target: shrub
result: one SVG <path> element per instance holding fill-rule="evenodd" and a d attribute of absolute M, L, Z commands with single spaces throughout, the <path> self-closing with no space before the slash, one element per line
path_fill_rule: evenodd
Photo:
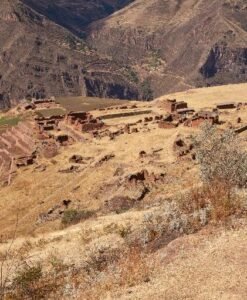
<path fill-rule="evenodd" d="M 151 279 L 149 279 L 151 273 L 151 269 L 147 262 L 145 258 L 145 256 L 141 249 L 138 247 L 131 247 L 125 255 L 122 255 L 122 256 L 118 262 L 117 269 L 117 273 L 120 275 L 117 281 L 118 285 L 121 286 L 134 286 L 142 282 L 147 282 Z"/>
<path fill-rule="evenodd" d="M 81 287 L 83 291 L 79 298 L 88 299 L 101 299 L 112 298 L 111 295 L 115 300 L 114 294 L 121 288 L 132 287 L 144 282 L 149 282 L 152 271 L 151 265 L 148 261 L 147 258 L 140 248 L 134 247 L 124 250 L 126 251 L 118 251 L 117 259 L 107 259 L 107 265 L 100 269 L 100 271 L 93 275 L 88 273 L 81 277 L 84 282 L 81 283 Z"/>
<path fill-rule="evenodd" d="M 34 266 L 25 265 L 24 269 L 20 271 L 18 271 L 17 275 L 14 280 L 14 284 L 17 298 L 24 298 L 28 297 L 32 299 L 38 299 L 42 298 L 42 291 L 39 287 L 39 281 L 41 280 L 42 276 L 42 269 L 41 265 L 38 264 Z"/>
<path fill-rule="evenodd" d="M 141 88 L 143 100 L 149 101 L 153 99 L 154 95 L 153 94 L 153 90 L 152 90 L 150 81 L 148 79 L 144 80 L 141 84 L 140 88 Z"/>
<path fill-rule="evenodd" d="M 232 130 L 227 130 L 223 132 L 219 131 L 217 128 L 206 123 L 202 128 L 202 132 L 196 136 L 194 142 L 196 157 L 200 165 L 200 168 L 203 181 L 207 183 L 214 181 L 221 181 L 231 186 L 238 186 L 242 187 L 246 185 L 247 181 L 247 153 L 241 147 L 241 141 Z"/>
<path fill-rule="evenodd" d="M 234 215 L 239 211 L 241 210 L 241 203 L 240 198 L 228 184 L 224 182 L 217 182 L 217 181 L 212 184 L 208 185 L 204 188 L 205 194 L 208 195 L 209 200 L 210 198 L 211 209 L 210 216 L 212 220 L 217 221 L 225 221 L 229 216 Z"/>
<path fill-rule="evenodd" d="M 79 211 L 74 209 L 70 209 L 70 210 L 65 211 L 62 218 L 62 224 L 66 226 L 76 224 L 83 220 L 85 220 L 91 217 L 94 213 L 92 211 L 82 210 L 84 211 Z"/>
<path fill-rule="evenodd" d="M 209 184 L 205 184 L 200 187 L 193 188 L 187 193 L 182 196 L 179 200 L 180 209 L 185 213 L 194 215 L 199 212 L 205 211 L 207 220 L 204 220 L 206 224 L 209 220 L 218 221 L 224 221 L 230 216 L 235 214 L 241 210 L 241 199 L 227 183 L 220 181 L 214 181 Z M 199 226 L 200 228 L 199 224 L 193 224 Z"/>
<path fill-rule="evenodd" d="M 115 196 L 105 203 L 105 210 L 111 212 L 115 212 L 118 214 L 124 213 L 125 212 L 132 208 L 135 204 L 135 200 L 128 198 L 130 197 L 122 196 Z"/>

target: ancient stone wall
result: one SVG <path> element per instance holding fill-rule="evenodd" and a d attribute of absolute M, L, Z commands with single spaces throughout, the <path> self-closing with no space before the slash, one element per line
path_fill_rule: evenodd
<path fill-rule="evenodd" d="M 33 124 L 29 124 L 20 123 L 19 125 L 8 130 L 0 135 L 0 184 L 10 184 L 13 175 L 16 169 L 22 166 L 27 165 L 33 163 L 35 156 L 35 143 L 32 137 L 33 133 Z"/>
<path fill-rule="evenodd" d="M 104 124 L 100 119 L 96 118 L 93 117 L 90 113 L 84 112 L 72 112 L 65 116 L 64 120 L 66 124 L 72 127 L 76 130 L 83 132 L 90 132 L 96 130 L 98 130 L 104 126 Z"/>

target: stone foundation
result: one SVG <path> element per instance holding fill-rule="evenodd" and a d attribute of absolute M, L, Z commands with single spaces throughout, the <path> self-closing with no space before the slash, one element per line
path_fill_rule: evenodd
<path fill-rule="evenodd" d="M 0 184 L 10 184 L 15 171 L 19 168 L 33 163 L 36 157 L 35 150 L 36 150 L 36 146 L 32 136 L 33 134 L 33 124 L 31 123 L 23 124 L 25 123 L 19 123 L 19 125 L 8 130 L 0 135 Z"/>

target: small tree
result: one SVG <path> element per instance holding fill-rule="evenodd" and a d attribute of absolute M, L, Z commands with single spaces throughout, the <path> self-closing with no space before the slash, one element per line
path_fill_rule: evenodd
<path fill-rule="evenodd" d="M 221 181 L 228 184 L 229 187 L 238 186 L 242 187 L 247 185 L 247 152 L 242 149 L 240 138 L 231 130 L 221 131 L 207 123 L 202 127 L 201 133 L 197 135 L 194 141 L 196 157 L 200 165 L 200 169 L 203 181 L 209 183 L 215 181 Z"/>

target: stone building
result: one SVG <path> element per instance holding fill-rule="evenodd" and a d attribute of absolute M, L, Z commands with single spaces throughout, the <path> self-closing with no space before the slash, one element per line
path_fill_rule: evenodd
<path fill-rule="evenodd" d="M 100 119 L 96 118 L 93 117 L 90 113 L 81 111 L 82 112 L 71 112 L 66 115 L 64 120 L 66 124 L 71 126 L 76 130 L 83 132 L 88 132 L 100 129 L 104 126 L 104 124 Z"/>
<path fill-rule="evenodd" d="M 176 112 L 180 109 L 186 109 L 188 108 L 188 104 L 184 101 L 176 101 L 176 99 L 170 100 L 172 99 L 168 99 L 163 102 L 162 103 L 162 108 L 163 108 L 167 111 L 171 113 L 175 113 Z"/>
<path fill-rule="evenodd" d="M 216 106 L 217 108 L 218 109 L 233 109 L 237 107 L 236 103 L 234 102 L 222 102 L 224 103 L 220 103 Z"/>
<path fill-rule="evenodd" d="M 218 113 L 214 112 L 206 111 L 202 111 L 197 113 L 190 118 L 185 121 L 184 124 L 185 126 L 192 127 L 196 127 L 200 126 L 203 122 L 207 121 L 208 122 L 212 125 L 217 124 L 219 124 L 219 117 Z"/>

